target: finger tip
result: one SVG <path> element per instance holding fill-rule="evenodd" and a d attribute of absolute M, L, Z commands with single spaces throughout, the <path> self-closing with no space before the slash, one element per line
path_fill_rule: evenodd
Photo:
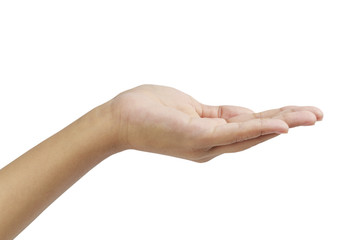
<path fill-rule="evenodd" d="M 317 121 L 322 121 L 324 117 L 324 114 L 320 109 L 319 112 L 317 116 Z"/>
<path fill-rule="evenodd" d="M 283 134 L 288 134 L 289 130 L 290 129 L 285 129 L 287 130 L 281 130 L 276 132 L 276 134 L 282 135 Z"/>
<path fill-rule="evenodd" d="M 305 125 L 310 126 L 315 125 L 316 122 L 318 118 L 316 114 L 309 114 L 309 115 L 306 120 L 304 124 Z"/>
<path fill-rule="evenodd" d="M 289 127 L 287 127 L 281 130 L 283 131 L 279 132 L 282 134 L 287 134 L 289 131 Z"/>
<path fill-rule="evenodd" d="M 299 116 L 298 123 L 291 127 L 302 126 L 311 126 L 315 124 L 318 120 L 318 115 L 312 111 L 301 111 Z"/>
<path fill-rule="evenodd" d="M 314 107 L 314 109 L 313 113 L 314 113 L 316 117 L 316 121 L 322 121 L 324 116 L 323 111 L 318 108 Z"/>
<path fill-rule="evenodd" d="M 287 133 L 289 129 L 289 128 L 288 124 L 284 121 L 280 119 L 263 119 L 261 125 L 262 132 L 261 135 L 274 134 L 280 134 Z"/>
<path fill-rule="evenodd" d="M 280 120 L 279 122 L 279 126 L 278 133 L 280 134 L 284 134 L 288 133 L 289 129 L 289 128 L 288 124 L 284 121 Z"/>

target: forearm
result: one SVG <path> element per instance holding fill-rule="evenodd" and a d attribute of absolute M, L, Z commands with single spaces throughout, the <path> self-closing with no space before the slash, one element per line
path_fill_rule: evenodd
<path fill-rule="evenodd" d="M 85 174 L 104 159 L 118 151 L 116 144 L 116 130 L 112 121 L 111 105 L 107 103 L 96 108 L 83 116 L 59 132 L 38 145 L 24 154 L 4 168 L 0 170 L 0 239 L 12 239 L 29 224 L 47 207 L 73 184 Z"/>

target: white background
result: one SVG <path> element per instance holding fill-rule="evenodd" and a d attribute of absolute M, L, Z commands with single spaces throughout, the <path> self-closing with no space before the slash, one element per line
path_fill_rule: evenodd
<path fill-rule="evenodd" d="M 258 111 L 289 105 L 316 105 L 325 112 L 325 120 L 312 127 L 292 129 L 289 133 L 244 152 L 224 155 L 204 164 L 141 152 L 127 151 L 113 156 L 95 168 L 56 201 L 16 239 L 42 239 L 276 239 L 360 239 L 360 211 L 359 90 L 356 84 L 360 79 L 360 9 L 357 1 L 210 1 L 188 0 L 176 1 L 10 1 L 2 0 L 0 6 L 0 167 L 4 166 L 30 148 L 59 130 L 94 107 L 108 100 L 120 92 L 144 83 L 149 83 L 173 86 L 191 95 L 203 103 L 240 105 Z"/>

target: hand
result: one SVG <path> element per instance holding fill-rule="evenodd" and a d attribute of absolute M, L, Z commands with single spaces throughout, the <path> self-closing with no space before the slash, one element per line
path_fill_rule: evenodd
<path fill-rule="evenodd" d="M 311 125 L 322 118 L 322 114 L 319 109 L 312 107 L 289 107 L 257 113 L 245 108 L 230 106 L 210 106 L 199 103 L 191 97 L 173 88 L 150 85 L 144 85 L 122 93 L 110 101 L 95 108 L 60 131 L 36 146 L 0 170 L 0 213 L 0 239 L 13 239 L 51 203 L 87 172 L 113 153 L 127 149 L 134 149 L 164 154 L 200 162 L 204 162 L 224 153 L 241 151 L 288 131 L 288 128 L 303 125 Z"/>
<path fill-rule="evenodd" d="M 287 133 L 289 128 L 298 126 L 313 125 L 317 120 L 321 120 L 323 116 L 322 112 L 314 107 L 298 107 L 292 106 L 256 113 L 246 108 L 231 106 L 210 106 L 199 103 L 190 96 L 172 88 L 153 85 L 143 85 L 122 93 L 112 100 L 112 104 L 119 128 L 118 145 L 120 149 L 133 149 L 163 154 L 187 159 L 198 162 L 206 162 L 221 154 L 241 151 L 277 136 L 283 133 Z"/>

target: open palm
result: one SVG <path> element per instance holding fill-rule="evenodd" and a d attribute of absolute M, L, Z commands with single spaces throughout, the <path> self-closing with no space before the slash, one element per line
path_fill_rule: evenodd
<path fill-rule="evenodd" d="M 247 108 L 232 106 L 212 106 L 201 104 L 190 96 L 173 88 L 153 85 L 143 85 L 122 93 L 112 100 L 119 128 L 119 146 L 127 146 L 127 148 L 158 153 L 187 159 L 199 162 L 204 162 L 224 153 L 241 151 L 272 138 L 282 133 L 286 133 L 289 127 L 312 125 L 323 116 L 321 111 L 314 107 L 302 107 L 290 106 L 259 113 L 255 113 Z"/>

